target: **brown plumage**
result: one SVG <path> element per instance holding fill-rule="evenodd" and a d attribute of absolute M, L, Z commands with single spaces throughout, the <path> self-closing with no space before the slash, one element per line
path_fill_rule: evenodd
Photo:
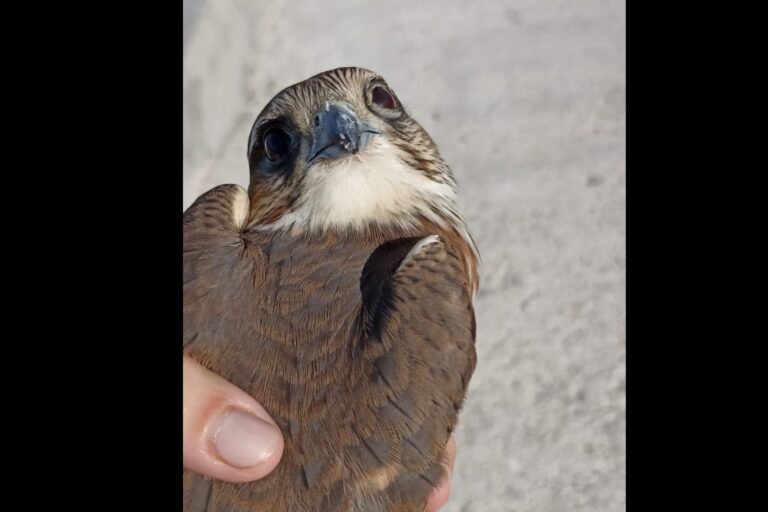
<path fill-rule="evenodd" d="M 200 197 L 184 214 L 184 352 L 253 395 L 274 418 L 285 436 L 284 456 L 275 471 L 260 481 L 243 484 L 219 482 L 184 471 L 184 506 L 187 511 L 278 512 L 323 511 L 422 511 L 432 490 L 444 478 L 443 457 L 475 365 L 475 322 L 471 299 L 478 281 L 476 248 L 455 205 L 455 181 L 428 134 L 407 114 L 387 84 L 377 74 L 358 68 L 341 68 L 312 77 L 279 93 L 258 116 L 248 142 L 251 181 L 248 193 L 236 185 L 219 186 Z"/>

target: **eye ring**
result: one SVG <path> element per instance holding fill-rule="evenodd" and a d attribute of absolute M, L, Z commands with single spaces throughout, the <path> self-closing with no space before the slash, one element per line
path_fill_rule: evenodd
<path fill-rule="evenodd" d="M 369 100 L 369 108 L 378 115 L 387 119 L 398 119 L 403 113 L 401 105 L 392 91 L 385 85 L 379 81 L 374 81 L 369 88 L 368 96 Z"/>
<path fill-rule="evenodd" d="M 371 91 L 371 99 L 372 103 L 383 109 L 390 110 L 396 110 L 398 106 L 394 97 L 387 89 L 380 85 L 375 85 Z"/>
<path fill-rule="evenodd" d="M 277 162 L 289 154 L 291 149 L 292 139 L 289 133 L 279 126 L 271 126 L 265 132 L 263 138 L 263 148 L 268 159 L 273 162 Z"/>

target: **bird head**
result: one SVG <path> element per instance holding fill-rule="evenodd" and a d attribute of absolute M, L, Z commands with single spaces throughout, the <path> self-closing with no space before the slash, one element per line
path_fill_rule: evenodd
<path fill-rule="evenodd" d="M 249 196 L 251 201 L 250 226 L 262 229 L 289 229 L 304 232 L 335 231 L 339 232 L 374 231 L 378 228 L 390 231 L 411 232 L 427 226 L 450 238 L 452 234 L 465 242 L 474 257 L 477 251 L 456 205 L 456 185 L 453 174 L 444 161 L 431 137 L 408 113 L 394 91 L 380 75 L 366 69 L 346 67 L 324 72 L 282 90 L 268 103 L 255 120 L 249 136 L 247 150 L 250 172 Z"/>
<path fill-rule="evenodd" d="M 441 157 L 435 144 L 425 130 L 408 114 L 392 89 L 383 78 L 368 70 L 357 68 L 340 68 L 317 75 L 283 90 L 270 101 L 255 121 L 248 140 L 248 157 L 251 177 L 250 194 L 260 224 L 282 224 L 299 223 L 309 228 L 360 228 L 370 224 L 409 223 L 442 203 L 452 203 L 455 199 L 455 184 L 452 173 Z"/>

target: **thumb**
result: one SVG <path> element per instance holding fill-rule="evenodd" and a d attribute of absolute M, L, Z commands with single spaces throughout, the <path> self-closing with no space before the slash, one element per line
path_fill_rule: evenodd
<path fill-rule="evenodd" d="M 185 468 L 216 479 L 232 482 L 244 482 L 262 478 L 274 469 L 281 458 L 284 444 L 281 432 L 268 414 L 251 396 L 185 355 L 183 366 L 183 462 Z"/>

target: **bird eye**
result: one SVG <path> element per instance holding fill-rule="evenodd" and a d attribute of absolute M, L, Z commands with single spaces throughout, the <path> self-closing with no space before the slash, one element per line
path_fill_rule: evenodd
<path fill-rule="evenodd" d="M 269 128 L 264 137 L 264 147 L 266 154 L 270 161 L 275 161 L 279 160 L 289 153 L 291 144 L 291 136 L 281 128 L 277 127 Z"/>
<path fill-rule="evenodd" d="M 382 86 L 375 86 L 372 91 L 371 96 L 372 102 L 379 107 L 384 109 L 393 110 L 397 108 L 397 103 L 393 96 Z"/>

